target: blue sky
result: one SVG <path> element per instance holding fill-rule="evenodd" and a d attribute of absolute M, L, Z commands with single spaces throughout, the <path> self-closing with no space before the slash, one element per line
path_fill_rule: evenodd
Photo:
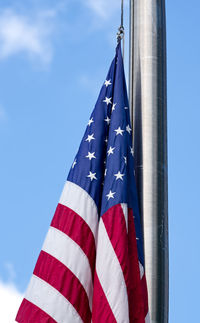
<path fill-rule="evenodd" d="M 0 188 L 0 213 L 1 217 L 0 236 L 0 301 L 3 305 L 0 309 L 1 321 L 6 323 L 14 321 L 15 312 L 28 283 L 63 187 L 65 180 L 81 139 L 90 114 L 96 101 L 97 96 L 114 54 L 116 42 L 115 36 L 120 20 L 120 1 L 92 0 L 26 0 L 7 0 L 0 4 Z M 199 232 L 200 223 L 199 214 L 199 166 L 200 162 L 199 141 L 200 104 L 199 87 L 199 2 L 195 0 L 191 3 L 179 1 L 167 1 L 168 96 L 168 140 L 169 162 L 169 221 L 170 243 L 170 323 L 180 323 L 196 322 L 198 316 L 199 290 L 199 247 L 200 243 Z M 125 58 L 126 72 L 128 69 L 128 5 L 125 9 L 126 45 Z"/>

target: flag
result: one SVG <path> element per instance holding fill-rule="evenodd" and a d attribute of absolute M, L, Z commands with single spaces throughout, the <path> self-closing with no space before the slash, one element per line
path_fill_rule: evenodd
<path fill-rule="evenodd" d="M 141 323 L 149 321 L 148 310 L 147 290 L 144 269 L 143 242 L 134 173 L 134 154 L 132 144 L 132 131 L 130 121 L 128 100 L 120 42 L 116 49 L 116 54 L 101 90 L 96 104 L 90 118 L 78 152 L 74 160 L 45 240 L 24 298 L 20 307 L 16 318 L 16 322 L 69 323 L 83 322 L 104 323 L 122 323 L 134 322 Z"/>

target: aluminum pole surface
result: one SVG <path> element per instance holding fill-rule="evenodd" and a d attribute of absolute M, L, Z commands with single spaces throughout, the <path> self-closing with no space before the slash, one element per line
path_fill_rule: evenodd
<path fill-rule="evenodd" d="M 167 182 L 168 178 L 167 171 L 167 127 L 166 82 L 166 35 L 165 12 L 165 4 L 164 0 L 130 0 L 130 105 L 132 112 L 133 132 L 134 147 L 136 166 L 136 175 L 140 204 L 140 208 L 143 220 L 144 239 L 145 265 L 148 289 L 150 317 L 152 323 L 168 323 L 168 193 Z"/>

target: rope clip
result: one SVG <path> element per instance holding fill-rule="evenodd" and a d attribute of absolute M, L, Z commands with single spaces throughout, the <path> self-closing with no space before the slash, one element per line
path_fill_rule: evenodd
<path fill-rule="evenodd" d="M 119 43 L 124 37 L 124 28 L 122 25 L 118 28 L 117 37 L 117 42 Z"/>

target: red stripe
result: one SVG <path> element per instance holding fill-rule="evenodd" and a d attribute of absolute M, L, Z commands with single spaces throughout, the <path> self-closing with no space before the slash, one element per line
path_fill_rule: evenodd
<path fill-rule="evenodd" d="M 34 270 L 34 274 L 48 283 L 60 292 L 73 306 L 77 311 L 84 322 L 91 322 L 91 312 L 89 307 L 89 303 L 87 295 L 82 285 L 75 275 L 65 266 L 59 261 L 53 257 L 49 254 L 41 250 L 36 266 Z"/>
<path fill-rule="evenodd" d="M 141 285 L 143 296 L 144 304 L 144 308 L 145 316 L 147 315 L 148 311 L 148 295 L 147 286 L 145 274 L 144 274 L 141 280 Z"/>
<path fill-rule="evenodd" d="M 54 215 L 51 225 L 52 226 L 63 232 L 76 242 L 81 248 L 84 252 L 88 258 L 91 267 L 92 275 L 94 275 L 94 269 L 96 253 L 95 246 L 95 242 L 93 234 L 89 226 L 79 215 L 69 208 L 61 204 L 58 204 L 57 208 Z"/>
<path fill-rule="evenodd" d="M 48 315 L 48 314 L 32 303 L 25 299 L 24 298 L 19 309 L 15 320 L 20 323 L 28 323 L 26 322 L 33 323 L 37 323 L 35 322 L 42 323 L 56 323 L 56 321 Z"/>
<path fill-rule="evenodd" d="M 131 280 L 129 274 L 129 252 L 128 239 L 126 223 L 124 214 L 122 208 L 120 204 L 118 204 L 109 209 L 103 216 L 102 218 L 108 235 L 114 250 L 119 262 L 122 269 L 127 289 L 128 298 L 129 304 L 129 314 L 130 322 L 133 322 L 132 317 L 134 316 L 132 315 L 134 304 L 132 304 L 131 291 L 132 287 L 131 284 Z"/>
<path fill-rule="evenodd" d="M 95 323 L 117 323 L 106 297 L 102 288 L 96 272 L 95 270 L 94 281 L 94 288 L 93 299 L 92 318 L 92 322 Z"/>
<path fill-rule="evenodd" d="M 129 212 L 128 219 L 128 235 L 127 232 L 126 223 L 124 214 L 122 208 L 120 204 L 118 204 L 109 209 L 102 217 L 109 238 L 119 262 L 122 269 L 127 289 L 128 298 L 129 304 L 129 314 L 130 322 L 144 323 L 145 321 L 144 305 L 142 291 L 139 266 L 137 249 L 136 236 L 133 217 L 132 213 Z"/>
<path fill-rule="evenodd" d="M 128 229 L 129 251 L 130 266 L 131 288 L 131 302 L 133 303 L 134 307 L 132 308 L 132 312 L 131 314 L 132 320 L 131 322 L 143 323 L 145 322 L 145 318 L 147 313 L 144 310 L 144 303 L 141 283 L 140 276 L 140 272 L 138 258 L 137 246 L 135 228 L 132 209 L 129 209 L 128 216 Z"/>
<path fill-rule="evenodd" d="M 125 280 L 127 279 L 128 281 L 128 240 L 126 224 L 124 215 L 120 204 L 119 204 L 110 208 L 102 217 L 106 230 L 117 257 L 119 261 L 122 268 L 124 274 Z"/>

